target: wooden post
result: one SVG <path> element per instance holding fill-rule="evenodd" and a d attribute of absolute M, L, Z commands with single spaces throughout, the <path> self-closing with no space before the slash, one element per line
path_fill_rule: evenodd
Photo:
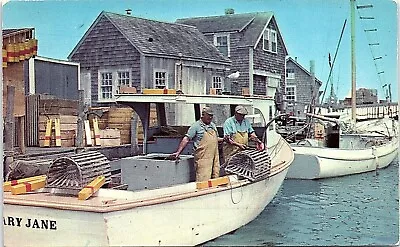
<path fill-rule="evenodd" d="M 8 174 L 9 170 L 9 165 L 13 162 L 14 148 L 15 123 L 14 112 L 14 107 L 15 87 L 13 86 L 7 86 L 7 99 L 6 112 L 4 134 L 5 138 L 4 150 L 6 159 L 4 163 L 4 177 Z"/>
<path fill-rule="evenodd" d="M 22 154 L 24 154 L 26 153 L 25 136 L 25 118 L 26 117 L 22 116 L 18 118 L 20 128 L 19 135 L 19 146 Z"/>
<path fill-rule="evenodd" d="M 84 90 L 80 90 L 78 91 L 79 97 L 78 115 L 77 124 L 76 144 L 76 146 L 79 148 L 83 148 L 84 146 L 83 140 L 84 138 L 84 122 L 86 114 L 85 113 L 84 93 Z"/>
<path fill-rule="evenodd" d="M 137 131 L 138 115 L 135 111 L 134 113 L 131 120 L 131 155 L 136 155 L 138 152 L 138 148 Z"/>
<path fill-rule="evenodd" d="M 88 146 L 92 146 L 91 132 L 89 120 L 84 120 L 85 131 L 86 141 L 86 145 Z"/>
<path fill-rule="evenodd" d="M 52 120 L 50 119 L 48 119 L 46 124 L 45 135 L 44 145 L 42 146 L 46 147 L 50 147 L 51 138 L 52 124 Z"/>
<path fill-rule="evenodd" d="M 100 132 L 98 124 L 98 120 L 97 117 L 94 117 L 93 119 L 93 123 L 94 139 L 94 145 L 99 146 L 101 145 L 100 136 Z"/>
<path fill-rule="evenodd" d="M 61 147 L 61 129 L 60 120 L 61 119 L 57 118 L 55 119 L 54 120 L 55 136 L 55 146 L 57 147 Z"/>

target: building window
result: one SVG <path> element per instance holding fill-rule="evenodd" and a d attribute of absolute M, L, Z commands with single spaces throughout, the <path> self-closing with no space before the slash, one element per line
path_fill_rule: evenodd
<path fill-rule="evenodd" d="M 264 31 L 263 38 L 263 49 L 267 51 L 270 51 L 276 53 L 277 51 L 277 34 L 275 30 L 269 29 L 268 28 Z"/>
<path fill-rule="evenodd" d="M 115 93 L 119 93 L 120 86 L 132 86 L 131 79 L 131 72 L 129 71 L 119 70 L 111 71 L 113 70 L 109 70 L 105 71 L 100 71 L 99 74 L 99 100 L 102 100 L 113 99 Z"/>
<path fill-rule="evenodd" d="M 230 56 L 230 52 L 229 35 L 215 35 L 214 38 L 214 44 L 220 52 L 224 54 L 224 55 L 228 57 Z"/>
<path fill-rule="evenodd" d="M 121 86 L 131 86 L 130 81 L 130 73 L 127 71 L 119 71 L 117 72 L 118 80 L 118 85 Z"/>
<path fill-rule="evenodd" d="M 286 78 L 289 79 L 295 79 L 295 73 L 293 68 L 287 68 L 286 71 Z"/>
<path fill-rule="evenodd" d="M 277 35 L 275 30 L 270 30 L 270 51 L 274 52 L 275 54 L 277 51 Z"/>
<path fill-rule="evenodd" d="M 100 94 L 100 98 L 103 99 L 110 99 L 112 98 L 113 84 L 113 77 L 111 72 L 105 72 L 101 73 Z"/>
<path fill-rule="evenodd" d="M 117 73 L 117 77 L 118 93 L 119 91 L 121 86 L 131 87 L 130 74 L 130 72 L 128 71 L 118 71 Z"/>
<path fill-rule="evenodd" d="M 288 86 L 287 84 L 286 89 L 286 100 L 288 101 L 288 105 L 293 105 L 296 100 L 296 87 L 294 86 Z"/>
<path fill-rule="evenodd" d="M 167 85 L 168 85 L 167 80 L 167 72 L 163 71 L 155 71 L 154 74 L 154 78 L 155 86 L 153 86 L 157 89 L 161 89 L 168 88 Z"/>
<path fill-rule="evenodd" d="M 215 88 L 216 89 L 216 93 L 218 94 L 222 94 L 223 85 L 223 81 L 221 76 L 213 76 L 212 83 L 212 88 Z"/>

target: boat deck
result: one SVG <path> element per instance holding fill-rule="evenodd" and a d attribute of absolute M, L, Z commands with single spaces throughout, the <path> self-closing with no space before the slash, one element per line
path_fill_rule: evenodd
<path fill-rule="evenodd" d="M 128 191 L 108 189 L 101 189 L 87 200 L 78 200 L 77 196 L 67 196 L 64 194 L 57 194 L 49 189 L 42 189 L 30 193 L 19 195 L 12 195 L 11 192 L 4 192 L 4 203 L 14 205 L 29 206 L 44 207 L 65 210 L 85 211 L 103 213 L 128 209 L 137 207 L 154 205 L 155 204 L 164 203 L 207 194 L 213 193 L 234 188 L 251 183 L 247 180 L 238 180 L 236 175 L 229 175 L 230 182 L 228 185 L 201 189 L 197 189 L 195 182 L 151 190 L 132 191 Z"/>

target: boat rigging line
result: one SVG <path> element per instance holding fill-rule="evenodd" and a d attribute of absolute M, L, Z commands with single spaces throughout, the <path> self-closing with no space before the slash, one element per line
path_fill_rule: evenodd
<path fill-rule="evenodd" d="M 390 85 L 387 90 L 386 87 L 388 84 L 384 81 L 386 81 L 384 77 L 384 71 L 380 70 L 378 64 L 378 62 L 383 60 L 383 56 L 377 56 L 374 53 L 373 47 L 380 47 L 380 43 L 378 42 L 374 42 L 370 39 L 372 39 L 369 34 L 376 33 L 377 35 L 378 29 L 374 27 L 366 27 L 363 22 L 361 22 L 368 44 L 369 49 L 371 53 L 372 59 L 372 61 L 374 64 L 377 75 L 377 78 L 380 83 L 382 89 L 385 96 L 385 99 L 390 101 L 391 103 L 390 90 Z M 356 6 L 356 7 L 360 20 L 375 20 L 375 18 L 371 16 L 363 16 L 360 10 L 363 10 L 373 8 L 373 4 L 367 4 L 365 5 L 360 5 Z"/>
<path fill-rule="evenodd" d="M 327 88 L 328 85 L 330 80 L 336 59 L 337 55 L 340 45 L 343 35 L 347 21 L 347 19 L 345 19 L 343 25 L 340 36 L 335 52 L 332 63 L 330 67 L 330 69 L 328 77 L 327 82 L 323 91 L 323 93 L 321 99 L 321 104 L 322 106 L 323 102 Z M 319 108 L 319 113 L 321 112 L 321 108 Z"/>

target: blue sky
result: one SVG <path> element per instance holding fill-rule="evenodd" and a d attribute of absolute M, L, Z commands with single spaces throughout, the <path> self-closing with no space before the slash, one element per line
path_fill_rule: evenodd
<path fill-rule="evenodd" d="M 347 17 L 347 22 L 332 74 L 332 81 L 340 99 L 349 94 L 351 80 L 350 67 L 350 0 L 344 0 L 133 0 L 101 0 L 57 1 L 53 0 L 37 1 L 15 1 L 11 0 L 3 6 L 3 28 L 11 28 L 34 27 L 39 41 L 38 55 L 58 59 L 66 59 L 69 54 L 102 10 L 117 13 L 125 14 L 125 9 L 130 8 L 133 16 L 162 21 L 173 22 L 179 18 L 202 16 L 223 15 L 226 8 L 233 8 L 236 13 L 242 13 L 264 11 L 270 11 L 274 12 L 279 28 L 291 57 L 297 57 L 297 61 L 305 68 L 309 70 L 311 60 L 315 60 L 315 70 L 317 78 L 323 82 L 324 88 L 329 75 L 328 52 L 333 59 L 344 21 Z M 357 0 L 357 5 L 373 4 L 373 8 L 359 9 L 356 13 L 357 19 L 356 26 L 357 32 L 356 37 L 357 87 L 374 88 L 378 89 L 379 98 L 384 98 L 382 87 L 385 83 L 392 85 L 392 99 L 397 102 L 398 94 L 397 35 L 398 25 L 396 2 L 389 0 Z M 358 20 L 359 12 L 361 16 L 376 18 L 372 20 Z M 373 29 L 377 28 L 378 32 L 365 32 L 364 29 Z M 367 45 L 370 43 L 379 43 L 379 45 Z M 373 59 L 381 56 L 382 59 Z"/>

